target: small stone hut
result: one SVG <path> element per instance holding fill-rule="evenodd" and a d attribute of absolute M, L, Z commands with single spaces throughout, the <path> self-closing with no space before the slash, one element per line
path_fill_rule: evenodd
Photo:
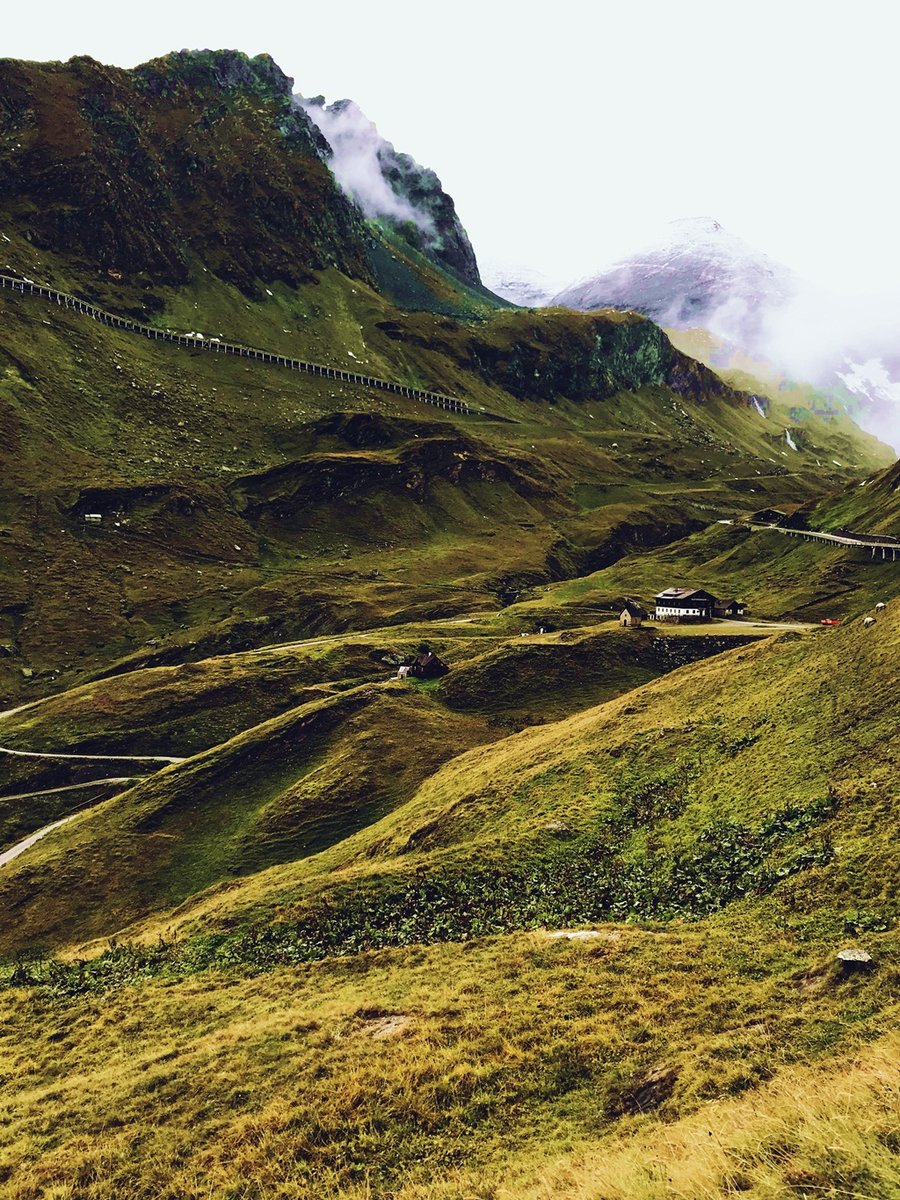
<path fill-rule="evenodd" d="M 641 605 L 632 600 L 627 599 L 619 618 L 620 625 L 624 627 L 640 627 L 644 620 L 648 619 L 649 614 Z"/>

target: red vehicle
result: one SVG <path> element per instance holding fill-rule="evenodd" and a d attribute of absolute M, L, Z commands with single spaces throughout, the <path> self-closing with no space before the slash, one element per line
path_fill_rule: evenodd
<path fill-rule="evenodd" d="M 823 618 L 819 623 L 825 626 L 837 626 L 841 624 L 841 619 L 833 618 Z"/>

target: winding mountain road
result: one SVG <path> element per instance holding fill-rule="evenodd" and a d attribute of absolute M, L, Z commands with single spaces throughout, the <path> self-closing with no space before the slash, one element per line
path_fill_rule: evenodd
<path fill-rule="evenodd" d="M 886 536 L 882 537 L 853 533 L 849 531 L 845 533 L 835 534 L 819 531 L 793 529 L 776 525 L 769 524 L 750 527 L 758 530 L 768 532 L 775 532 L 788 536 L 798 537 L 808 541 L 816 541 L 836 545 L 858 547 L 870 549 L 872 558 L 877 558 L 877 551 L 881 550 L 881 558 L 886 559 L 889 553 L 892 560 L 896 560 L 900 547 L 900 541 Z"/>
<path fill-rule="evenodd" d="M 57 752 L 35 752 L 0 746 L 0 755 L 39 760 L 134 764 L 153 764 L 162 767 L 179 764 L 185 761 L 184 757 L 168 756 L 80 754 Z M 88 791 L 111 787 L 130 787 L 149 775 L 136 775 L 104 777 L 72 784 L 1 796 L 0 802 L 10 801 L 21 802 L 56 794 Z M 72 820 L 90 807 L 97 797 L 93 797 L 77 810 L 39 829 L 0 853 L 0 868 L 16 859 L 43 837 Z M 0 721 L 33 706 L 28 704 L 0 712 Z"/>
<path fill-rule="evenodd" d="M 55 752 L 37 752 L 21 750 L 0 746 L 0 754 L 4 754 L 19 757 L 43 759 L 114 762 L 155 763 L 176 764 L 185 761 L 184 757 L 162 756 L 78 754 Z M 8 714 L 0 714 L 0 718 Z"/>
<path fill-rule="evenodd" d="M 27 279 L 0 274 L 0 289 L 8 289 L 15 294 L 35 296 L 79 313 L 108 326 L 139 334 L 151 340 L 162 341 L 195 350 L 240 357 L 326 378 L 401 395 L 435 407 L 463 415 L 473 415 L 469 404 L 454 397 L 401 383 L 346 371 L 340 368 L 293 358 L 263 350 L 196 334 L 179 334 L 166 329 L 161 329 L 120 317 L 79 298 Z M 486 417 L 491 415 L 479 409 L 478 414 Z"/>
<path fill-rule="evenodd" d="M 18 857 L 45 836 L 54 830 L 76 819 L 81 813 L 76 811 L 42 828 L 0 853 L 0 867 L 4 866 Z"/>
<path fill-rule="evenodd" d="M 87 790 L 104 786 L 137 783 L 146 776 L 127 776 L 123 777 L 106 777 L 98 779 L 22 793 L 0 796 L 0 801 L 7 801 L 11 800 L 20 801 L 53 794 Z"/>

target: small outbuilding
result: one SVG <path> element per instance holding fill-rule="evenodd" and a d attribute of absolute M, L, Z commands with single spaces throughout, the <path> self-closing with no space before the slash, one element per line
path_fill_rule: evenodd
<path fill-rule="evenodd" d="M 425 680 L 441 678 L 449 673 L 450 668 L 435 654 L 431 650 L 427 644 L 423 644 L 419 648 L 417 656 L 410 667 L 409 674 L 416 678 Z"/>
<path fill-rule="evenodd" d="M 718 618 L 742 618 L 745 614 L 748 607 L 744 601 L 740 600 L 717 600 L 713 608 L 713 615 Z"/>
<path fill-rule="evenodd" d="M 646 621 L 649 616 L 648 612 L 639 604 L 633 600 L 627 599 L 619 618 L 620 625 L 624 627 L 640 627 L 645 619 Z"/>

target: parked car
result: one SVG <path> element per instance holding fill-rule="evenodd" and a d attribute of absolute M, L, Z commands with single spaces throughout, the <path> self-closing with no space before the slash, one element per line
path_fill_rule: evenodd
<path fill-rule="evenodd" d="M 841 623 L 841 619 L 833 618 L 824 618 L 819 622 L 823 625 L 828 626 L 839 626 Z"/>

